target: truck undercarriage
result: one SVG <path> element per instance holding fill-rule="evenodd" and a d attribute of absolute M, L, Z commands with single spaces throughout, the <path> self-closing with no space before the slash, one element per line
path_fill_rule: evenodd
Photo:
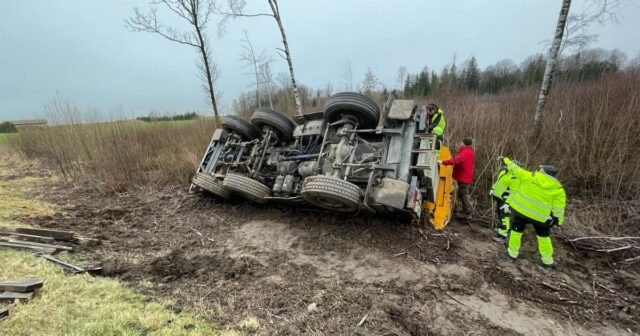
<path fill-rule="evenodd" d="M 428 133 L 426 113 L 417 108 L 413 100 L 399 100 L 391 93 L 381 112 L 375 101 L 358 93 L 342 92 L 331 96 L 322 111 L 295 116 L 295 124 L 281 113 L 266 109 L 257 109 L 249 122 L 234 116 L 225 116 L 222 128 L 216 130 L 194 177 L 191 188 L 203 189 L 222 199 L 229 199 L 238 196 L 257 203 L 275 202 L 299 206 L 315 206 L 339 212 L 365 212 L 383 214 L 402 214 L 413 219 L 429 220 L 438 229 L 444 228 L 451 216 L 453 187 L 450 167 L 438 167 L 437 160 L 451 156 L 446 146 L 436 151 L 436 135 Z"/>

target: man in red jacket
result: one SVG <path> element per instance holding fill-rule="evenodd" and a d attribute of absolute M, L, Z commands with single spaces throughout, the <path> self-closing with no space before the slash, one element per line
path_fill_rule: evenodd
<path fill-rule="evenodd" d="M 453 158 L 443 161 L 439 161 L 440 164 L 445 165 L 452 165 L 454 166 L 452 178 L 458 183 L 458 199 L 456 200 L 456 204 L 461 204 L 462 208 L 458 213 L 457 217 L 468 219 L 472 218 L 472 207 L 470 193 L 470 186 L 473 181 L 475 154 L 472 145 L 472 139 L 469 137 L 465 137 L 456 154 Z"/>

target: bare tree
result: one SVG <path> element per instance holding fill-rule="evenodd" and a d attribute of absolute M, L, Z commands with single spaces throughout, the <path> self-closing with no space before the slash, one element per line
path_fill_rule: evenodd
<path fill-rule="evenodd" d="M 260 94 L 260 69 L 261 65 L 265 62 L 266 56 L 264 51 L 257 55 L 250 40 L 248 36 L 248 32 L 244 29 L 244 37 L 241 41 L 241 46 L 243 51 L 238 59 L 243 63 L 245 68 L 251 68 L 252 71 L 255 78 L 256 94 L 256 103 L 258 107 L 261 107 Z"/>
<path fill-rule="evenodd" d="M 211 0 L 154 0 L 150 2 L 151 6 L 147 12 L 142 12 L 138 7 L 134 8 L 134 15 L 125 21 L 126 26 L 135 32 L 147 32 L 157 34 L 171 41 L 184 45 L 193 47 L 197 49 L 199 53 L 201 62 L 201 68 L 206 84 L 205 88 L 209 95 L 210 101 L 216 120 L 217 126 L 220 126 L 220 121 L 214 85 L 216 74 L 208 39 L 204 33 L 205 29 L 213 10 L 213 8 Z M 163 25 L 158 19 L 157 12 L 159 7 L 164 7 L 192 25 L 193 31 L 181 31 L 173 27 Z"/>
<path fill-rule="evenodd" d="M 542 121 L 544 108 L 549 94 L 555 69 L 557 64 L 568 19 L 571 2 L 571 0 L 563 0 L 554 37 L 552 41 L 548 56 L 540 92 L 534 116 L 534 131 L 533 136 L 535 140 L 540 136 L 542 129 Z M 590 0 L 588 5 L 595 9 L 592 14 L 588 15 L 590 21 L 595 20 L 602 22 L 609 20 L 616 20 L 616 13 L 622 6 L 622 0 Z"/>
<path fill-rule="evenodd" d="M 325 96 L 328 97 L 332 95 L 333 91 L 334 91 L 333 86 L 331 82 L 327 82 L 325 88 Z"/>
<path fill-rule="evenodd" d="M 295 100 L 297 113 L 299 116 L 302 112 L 302 104 L 295 77 L 292 59 L 286 35 L 281 16 L 281 14 L 277 0 L 267 0 L 271 10 L 271 13 L 261 13 L 249 14 L 243 12 L 246 2 L 245 0 L 227 0 L 228 10 L 224 10 L 219 6 L 214 6 L 214 12 L 224 16 L 219 25 L 219 31 L 223 31 L 225 22 L 230 18 L 247 17 L 262 17 L 260 16 L 272 17 L 277 23 L 282 38 L 283 48 L 276 48 L 282 54 L 280 54 L 287 62 Z"/>
<path fill-rule="evenodd" d="M 405 66 L 401 66 L 398 70 L 397 85 L 397 90 L 400 92 L 404 90 L 405 81 L 407 72 L 407 68 Z"/>
<path fill-rule="evenodd" d="M 274 109 L 272 96 L 273 94 L 273 74 L 270 67 L 271 60 L 267 60 L 260 65 L 260 83 L 266 85 L 268 100 L 269 98 L 269 103 L 270 109 Z"/>
<path fill-rule="evenodd" d="M 353 84 L 354 68 L 352 62 L 348 59 L 347 58 L 345 65 L 343 76 L 342 75 L 343 79 L 344 87 L 345 91 L 354 91 Z"/>

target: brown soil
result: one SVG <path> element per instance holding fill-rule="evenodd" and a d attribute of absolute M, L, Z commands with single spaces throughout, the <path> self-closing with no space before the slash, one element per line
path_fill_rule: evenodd
<path fill-rule="evenodd" d="M 89 185 L 74 186 L 62 183 L 38 191 L 37 196 L 59 205 L 66 213 L 50 217 L 26 217 L 20 219 L 36 226 L 72 230 L 81 235 L 104 240 L 100 245 L 79 247 L 88 259 L 102 262 L 106 275 L 120 278 L 146 294 L 172 298 L 218 325 L 237 326 L 249 317 L 258 318 L 261 333 L 280 335 L 559 335 L 626 335 L 640 332 L 640 278 L 634 270 L 615 269 L 601 260 L 582 258 L 567 247 L 556 243 L 557 269 L 547 274 L 538 264 L 533 231 L 525 233 L 522 257 L 515 263 L 503 260 L 498 255 L 505 248 L 491 240 L 492 230 L 477 223 L 451 223 L 443 233 L 386 219 L 256 206 L 245 203 L 221 203 L 205 195 L 188 195 L 184 188 L 131 190 L 123 194 L 101 193 Z"/>

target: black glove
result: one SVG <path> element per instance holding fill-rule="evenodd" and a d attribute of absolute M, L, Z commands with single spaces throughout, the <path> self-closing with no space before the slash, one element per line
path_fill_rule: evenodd
<path fill-rule="evenodd" d="M 554 226 L 558 226 L 558 227 L 560 226 L 559 221 L 559 219 L 557 217 L 553 216 L 551 221 L 551 225 L 552 227 Z"/>

